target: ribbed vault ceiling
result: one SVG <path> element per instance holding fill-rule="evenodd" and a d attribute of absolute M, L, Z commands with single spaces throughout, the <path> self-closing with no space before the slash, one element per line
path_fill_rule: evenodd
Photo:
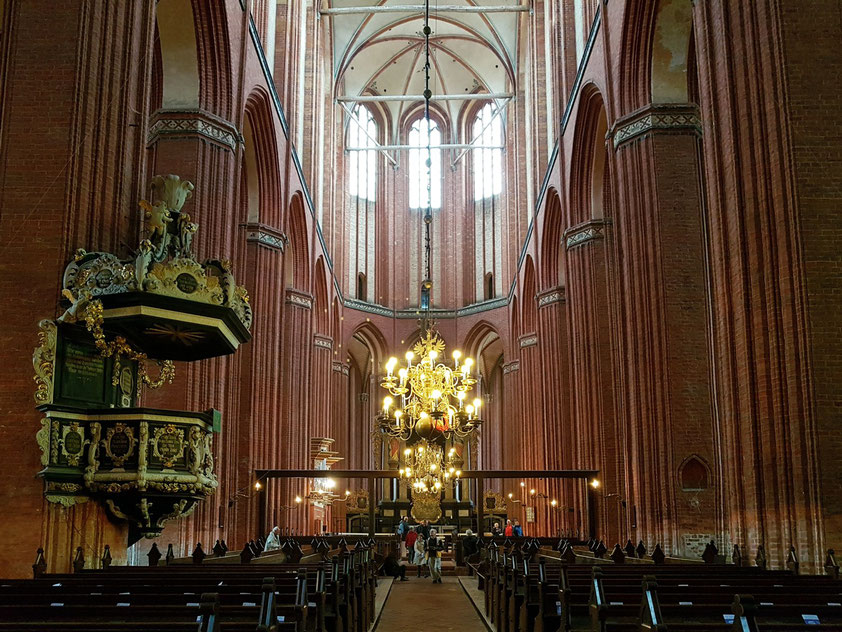
<path fill-rule="evenodd" d="M 481 14 L 448 12 L 437 14 L 435 5 L 462 6 L 518 6 L 522 0 L 440 0 L 431 2 L 431 89 L 434 94 L 500 93 L 514 91 L 512 78 L 516 75 L 519 26 L 523 14 L 514 12 Z M 337 96 L 422 94 L 424 88 L 424 56 L 423 15 L 402 13 L 382 13 L 378 14 L 331 14 Z M 324 5 L 332 8 L 423 4 L 423 0 L 330 0 Z M 406 102 L 388 102 L 384 104 L 390 113 L 395 132 L 402 115 L 419 104 Z M 460 101 L 439 102 L 453 122 L 465 103 Z"/>

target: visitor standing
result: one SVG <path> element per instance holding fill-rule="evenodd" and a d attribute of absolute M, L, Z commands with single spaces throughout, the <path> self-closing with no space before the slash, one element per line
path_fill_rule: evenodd
<path fill-rule="evenodd" d="M 441 583 L 441 552 L 444 547 L 437 537 L 437 533 L 435 529 L 431 529 L 429 538 L 427 539 L 426 548 L 429 569 L 434 583 Z"/>
<path fill-rule="evenodd" d="M 468 529 L 462 542 L 463 557 L 466 561 L 478 552 L 478 539 L 473 533 L 471 529 Z"/>
<path fill-rule="evenodd" d="M 281 544 L 279 534 L 280 534 L 280 530 L 278 526 L 275 526 L 269 534 L 268 534 L 264 548 L 264 552 L 276 550 L 280 550 Z"/>
<path fill-rule="evenodd" d="M 504 535 L 507 537 L 512 537 L 514 533 L 513 525 L 511 520 L 507 520 L 506 522 L 506 526 L 504 531 Z"/>
<path fill-rule="evenodd" d="M 513 532 L 515 537 L 523 537 L 524 533 L 523 534 L 523 529 L 519 522 L 519 520 L 515 520 L 513 528 Z"/>
<path fill-rule="evenodd" d="M 494 524 L 491 531 L 492 537 L 496 537 L 502 535 L 502 531 L 501 531 L 499 522 L 494 522 Z"/>
<path fill-rule="evenodd" d="M 427 564 L 426 549 L 426 541 L 423 536 L 423 525 L 419 525 L 415 530 L 416 534 L 416 539 L 414 545 L 415 553 L 414 560 L 417 567 L 418 574 L 417 575 L 420 579 L 422 572 L 422 568 L 426 568 Z"/>
<path fill-rule="evenodd" d="M 405 544 L 407 552 L 407 559 L 410 564 L 412 564 L 414 559 L 415 549 L 415 543 L 418 538 L 418 534 L 416 530 L 410 527 L 407 536 L 406 534 Z"/>
<path fill-rule="evenodd" d="M 401 544 L 400 543 L 401 551 L 401 559 L 407 554 L 405 540 L 410 528 L 407 515 L 401 519 L 397 529 Z"/>

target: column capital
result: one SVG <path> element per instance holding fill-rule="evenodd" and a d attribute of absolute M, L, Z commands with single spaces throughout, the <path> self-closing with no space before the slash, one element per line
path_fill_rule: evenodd
<path fill-rule="evenodd" d="M 261 223 L 247 223 L 240 226 L 246 229 L 246 238 L 248 242 L 256 243 L 277 251 L 284 252 L 285 248 L 289 243 L 288 236 L 280 230 Z"/>
<path fill-rule="evenodd" d="M 234 152 L 239 144 L 244 142 L 241 134 L 234 124 L 202 110 L 158 110 L 152 117 L 147 138 L 147 145 L 153 145 L 163 138 L 197 138 L 201 140 L 208 141 L 224 149 Z"/>
<path fill-rule="evenodd" d="M 286 298 L 285 302 L 288 304 L 305 309 L 312 309 L 314 297 L 313 296 L 305 292 L 291 288 L 287 288 L 286 293 Z"/>
<path fill-rule="evenodd" d="M 605 219 L 593 219 L 567 229 L 563 232 L 563 241 L 567 250 L 581 246 L 589 242 L 597 240 L 603 240 L 605 235 L 605 229 L 611 222 Z"/>
<path fill-rule="evenodd" d="M 614 148 L 617 149 L 635 139 L 657 133 L 682 134 L 693 134 L 701 137 L 702 131 L 702 124 L 698 106 L 690 103 L 671 103 L 669 104 L 650 104 L 618 119 L 614 124 L 608 134 L 612 140 Z"/>
<path fill-rule="evenodd" d="M 566 300 L 566 290 L 564 286 L 558 286 L 537 294 L 538 306 L 539 309 L 558 303 L 564 303 Z"/>

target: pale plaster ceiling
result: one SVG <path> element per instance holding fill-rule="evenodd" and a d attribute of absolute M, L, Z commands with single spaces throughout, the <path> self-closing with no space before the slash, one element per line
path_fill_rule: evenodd
<path fill-rule="evenodd" d="M 521 5 L 523 0 L 435 0 L 431 4 L 431 89 L 434 94 L 504 93 L 514 91 L 514 79 L 516 75 L 519 27 L 523 13 L 512 12 L 481 14 L 447 12 L 436 15 L 436 5 L 482 6 Z M 424 56 L 423 15 L 399 13 L 331 15 L 332 25 L 336 96 L 422 94 L 424 89 Z M 347 7 L 423 4 L 423 0 L 326 0 L 322 6 Z M 419 103 L 387 102 L 383 106 L 388 110 L 392 125 L 392 142 L 396 141 L 397 126 L 406 112 L 417 107 Z M 452 122 L 458 121 L 458 112 L 467 104 L 462 101 L 438 102 Z"/>

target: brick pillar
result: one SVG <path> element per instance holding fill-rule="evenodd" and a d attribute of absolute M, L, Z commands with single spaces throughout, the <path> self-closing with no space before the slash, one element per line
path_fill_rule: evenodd
<path fill-rule="evenodd" d="M 796 544 L 801 564 L 815 570 L 823 560 L 824 539 L 819 508 L 826 502 L 833 519 L 833 536 L 841 533 L 838 482 L 842 468 L 837 457 L 840 353 L 838 275 L 839 212 L 839 86 L 827 80 L 839 67 L 838 3 L 825 1 L 788 6 L 785 2 L 755 3 L 748 8 L 724 2 L 697 3 L 695 14 L 700 102 L 703 114 L 705 171 L 712 284 L 717 415 L 722 439 L 724 522 L 732 538 L 753 551 L 762 542 L 773 565 L 781 567 L 787 547 Z M 738 38 L 723 38 L 722 33 L 740 33 Z"/>
<path fill-rule="evenodd" d="M 282 385 L 281 432 L 280 440 L 283 468 L 306 469 L 312 467 L 309 457 L 309 441 L 312 434 L 310 412 L 310 401 L 309 379 L 313 349 L 312 318 L 313 297 L 307 293 L 287 287 L 284 311 L 283 346 L 285 350 L 281 372 Z M 294 479 L 284 484 L 283 505 L 293 505 L 296 494 L 302 497 L 308 492 L 308 481 Z M 284 518 L 287 526 L 300 530 L 304 529 L 308 523 L 308 508 L 305 500 L 300 507 L 292 509 Z"/>
<path fill-rule="evenodd" d="M 615 409 L 622 413 L 618 428 L 632 428 L 625 447 L 630 463 L 630 502 L 637 507 L 638 534 L 651 549 L 657 541 L 674 553 L 683 547 L 682 533 L 715 533 L 716 496 L 713 487 L 690 497 L 677 486 L 679 466 L 694 453 L 710 464 L 715 464 L 710 383 L 706 263 L 701 190 L 698 174 L 698 112 L 693 105 L 650 106 L 616 121 L 611 131 L 616 192 L 611 229 L 617 326 L 618 396 Z"/>
<path fill-rule="evenodd" d="M 0 284 L 12 307 L 0 337 L 5 361 L 0 366 L 0 411 L 9 422 L 0 426 L 0 456 L 5 464 L 0 475 L 0 503 L 4 507 L 6 532 L 15 535 L 0 546 L 0 566 L 7 576 L 28 576 L 36 547 L 45 546 L 49 572 L 68 571 L 75 547 L 83 545 L 87 559 L 98 558 L 105 543 L 110 544 L 117 564 L 123 559 L 127 527 L 110 523 L 98 502 L 66 507 L 43 501 L 43 483 L 34 476 L 41 468 L 34 436 L 40 417 L 34 408 L 31 355 L 37 343 L 37 321 L 58 316 L 62 271 L 77 247 L 127 254 L 123 245 L 136 243 L 136 197 L 144 175 L 144 133 L 147 102 L 144 77 L 148 76 L 152 58 L 147 53 L 152 32 L 154 7 L 146 3 L 111 3 L 104 0 L 62 2 L 46 10 L 40 3 L 11 2 L 5 11 L 9 53 L 5 62 L 3 120 L 0 143 L 4 160 L 0 172 Z"/>
<path fill-rule="evenodd" d="M 583 469 L 598 469 L 601 485 L 598 495 L 598 533 L 609 545 L 618 542 L 623 543 L 628 536 L 622 513 L 617 511 L 618 503 L 626 497 L 625 477 L 623 473 L 626 458 L 624 429 L 617 422 L 615 414 L 611 318 L 606 234 L 611 230 L 610 223 L 602 219 L 593 219 L 567 229 L 563 236 L 567 274 L 567 306 L 570 318 L 569 325 L 571 376 L 571 397 L 572 433 L 578 444 L 575 467 Z"/>
<path fill-rule="evenodd" d="M 573 467 L 574 436 L 570 424 L 570 377 L 567 359 L 569 342 L 567 332 L 568 311 L 564 287 L 557 287 L 538 294 L 538 334 L 541 341 L 541 369 L 543 374 L 542 403 L 541 415 L 546 451 L 547 469 L 569 469 Z M 550 500 L 556 499 L 559 506 L 565 507 L 573 505 L 572 488 L 558 481 L 547 481 L 547 490 Z M 554 535 L 558 530 L 572 527 L 567 520 L 568 516 L 557 509 L 551 511 L 549 523 L 549 535 Z"/>

